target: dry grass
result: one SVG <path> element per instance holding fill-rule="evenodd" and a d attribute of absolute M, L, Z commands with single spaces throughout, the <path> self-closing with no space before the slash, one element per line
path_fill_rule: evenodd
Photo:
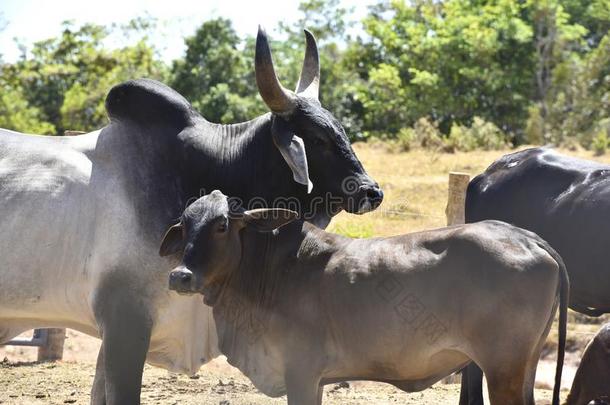
<path fill-rule="evenodd" d="M 446 222 L 445 217 L 445 208 L 447 200 L 447 190 L 448 172 L 453 171 L 465 172 L 474 176 L 482 172 L 494 161 L 505 154 L 516 150 L 460 152 L 452 154 L 421 150 L 394 154 L 386 144 L 380 143 L 369 144 L 359 143 L 354 145 L 354 149 L 370 175 L 379 182 L 385 194 L 384 202 L 379 209 L 372 213 L 360 216 L 342 213 L 335 218 L 330 227 L 331 231 L 354 237 L 386 236 L 445 226 Z M 610 163 L 610 155 L 594 156 L 592 152 L 580 150 L 574 151 L 561 150 L 563 153 L 603 162 Z"/>

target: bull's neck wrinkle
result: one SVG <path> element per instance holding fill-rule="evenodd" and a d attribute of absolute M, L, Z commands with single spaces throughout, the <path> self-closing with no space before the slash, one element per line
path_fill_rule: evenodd
<path fill-rule="evenodd" d="M 224 168 L 228 170 L 233 167 L 236 161 L 240 161 L 240 167 L 243 167 L 245 162 L 257 162 L 261 157 L 256 153 L 257 147 L 263 140 L 259 141 L 255 138 L 263 133 L 262 128 L 271 121 L 271 114 L 266 114 L 246 122 L 231 124 L 219 124 L 209 123 L 214 138 L 213 142 L 214 150 L 220 153 L 219 157 Z M 253 165 L 252 169 L 256 168 Z"/>

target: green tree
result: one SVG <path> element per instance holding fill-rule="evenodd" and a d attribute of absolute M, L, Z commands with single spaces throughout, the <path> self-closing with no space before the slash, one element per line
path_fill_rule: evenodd
<path fill-rule="evenodd" d="M 0 53 L 0 127 L 3 128 L 38 134 L 52 134 L 54 131 L 54 127 L 41 119 L 41 115 L 39 110 L 30 106 L 19 88 L 13 88 L 4 78 L 5 65 L 2 62 L 2 56 Z M 2 13 L 0 13 L 0 33 L 6 28 L 6 22 L 3 17 Z"/>
<path fill-rule="evenodd" d="M 187 50 L 184 58 L 173 63 L 171 85 L 182 94 L 209 120 L 215 122 L 228 122 L 243 121 L 252 118 L 265 110 L 263 104 L 255 100 L 257 92 L 253 69 L 253 57 L 249 59 L 243 48 L 245 41 L 241 40 L 233 28 L 230 20 L 218 18 L 203 23 L 193 36 L 186 39 Z"/>
<path fill-rule="evenodd" d="M 607 34 L 610 27 L 610 2 L 607 0 L 561 0 L 559 2 L 568 17 L 571 24 L 577 24 L 583 26 L 587 31 L 585 37 L 587 45 L 580 50 L 587 53 L 589 48 L 596 48 L 603 37 Z"/>
<path fill-rule="evenodd" d="M 601 40 L 596 48 L 583 57 L 573 55 L 558 66 L 554 72 L 554 80 L 557 84 L 556 89 L 550 102 L 550 111 L 548 125 L 552 140 L 557 143 L 564 142 L 571 138 L 576 138 L 583 146 L 588 147 L 592 146 L 593 139 L 598 136 L 600 131 L 607 131 L 610 135 L 610 33 L 607 33 Z"/>
<path fill-rule="evenodd" d="M 7 86 L 3 86 L 0 91 L 0 127 L 3 128 L 35 134 L 53 134 L 56 130 L 51 124 L 42 120 L 40 111 L 37 108 L 29 106 L 23 94 L 17 89 L 13 89 Z"/>
<path fill-rule="evenodd" d="M 443 144 L 446 149 L 494 148 L 508 140 L 514 142 L 571 142 L 576 139 L 587 147 L 610 137 L 610 38 L 610 4 L 609 0 L 379 0 L 362 22 L 354 22 L 352 10 L 339 0 L 303 0 L 299 6 L 299 18 L 295 24 L 278 24 L 279 34 L 270 31 L 277 74 L 286 87 L 295 88 L 304 55 L 303 27 L 312 31 L 317 38 L 321 62 L 320 102 L 342 122 L 352 140 L 369 137 L 401 137 L 405 144 Z M 23 57 L 15 63 L 0 63 L 0 126 L 31 132 L 62 134 L 65 129 L 90 130 L 105 125 L 104 98 L 111 86 L 129 78 L 150 77 L 166 81 L 185 96 L 208 120 L 224 123 L 247 120 L 267 110 L 258 93 L 254 76 L 254 36 L 239 37 L 228 19 L 218 18 L 204 22 L 186 42 L 186 54 L 168 68 L 160 60 L 147 35 L 156 27 L 153 18 L 137 18 L 125 25 L 100 26 L 88 24 L 78 27 L 67 21 L 60 36 L 36 43 L 30 50 L 23 46 Z M 107 44 L 122 34 L 123 45 L 110 49 Z M 350 29 L 360 23 L 360 31 Z"/>
<path fill-rule="evenodd" d="M 557 114 L 556 108 L 557 100 L 562 98 L 567 84 L 572 79 L 565 75 L 567 67 L 578 59 L 580 50 L 586 46 L 585 39 L 587 31 L 583 26 L 571 23 L 569 15 L 557 0 L 544 0 L 542 1 L 530 1 L 529 8 L 532 24 L 535 32 L 534 43 L 536 65 L 534 69 L 536 92 L 533 98 L 535 105 L 530 108 L 527 130 L 527 141 L 531 142 L 536 138 L 541 138 L 542 142 L 561 142 L 564 137 L 556 131 L 550 131 Z M 536 134 L 534 129 L 540 130 L 540 134 Z"/>
<path fill-rule="evenodd" d="M 361 60 L 395 66 L 401 81 L 403 92 L 395 94 L 404 111 L 402 126 L 411 126 L 419 117 L 429 116 L 438 121 L 443 132 L 448 133 L 452 123 L 469 124 L 476 115 L 493 122 L 505 131 L 520 131 L 527 115 L 528 100 L 532 97 L 533 78 L 526 73 L 533 71 L 532 27 L 523 18 L 525 5 L 517 1 L 491 1 L 487 2 L 456 0 L 449 0 L 444 2 L 428 1 L 405 2 L 401 1 L 384 2 L 374 7 L 363 23 L 370 39 L 362 41 L 360 52 L 351 57 L 355 63 Z M 369 81 L 375 66 L 355 66 L 363 79 Z M 391 130 L 395 130 L 400 126 L 395 124 Z"/>
<path fill-rule="evenodd" d="M 296 84 L 301 69 L 304 52 L 304 40 L 303 29 L 307 29 L 313 33 L 317 40 L 320 59 L 321 76 L 320 91 L 320 100 L 324 107 L 331 111 L 342 123 L 348 135 L 353 139 L 359 139 L 364 135 L 362 131 L 363 107 L 359 97 L 363 82 L 350 64 L 346 62 L 347 50 L 352 40 L 348 32 L 357 22 L 353 18 L 353 8 L 343 7 L 339 0 L 303 0 L 298 8 L 301 15 L 295 23 L 290 25 L 280 23 L 280 31 L 287 35 L 287 39 L 274 44 L 274 53 L 277 49 L 278 72 L 287 84 Z"/>
<path fill-rule="evenodd" d="M 105 98 L 109 90 L 115 85 L 126 80 L 144 77 L 149 77 L 163 80 L 165 76 L 165 69 L 161 63 L 155 59 L 153 48 L 147 45 L 145 41 L 140 41 L 135 45 L 111 51 L 106 54 L 107 64 L 95 74 L 88 76 L 82 81 L 75 82 L 64 94 L 62 105 L 60 109 L 62 127 L 66 129 L 92 129 L 102 127 L 106 122 L 106 113 L 104 105 Z M 92 62 L 92 66 L 96 66 L 96 62 Z"/>
<path fill-rule="evenodd" d="M 398 133 L 403 126 L 408 116 L 408 112 L 403 103 L 405 96 L 404 84 L 401 79 L 399 70 L 395 67 L 386 63 L 382 63 L 376 67 L 373 67 L 368 73 L 368 80 L 367 85 L 362 85 L 358 86 L 358 99 L 363 100 L 362 104 L 364 109 L 364 125 L 371 130 L 366 134 L 369 136 L 382 136 L 388 133 L 392 134 Z"/>
<path fill-rule="evenodd" d="M 24 95 L 29 107 L 39 112 L 40 118 L 53 126 L 57 134 L 63 134 L 65 129 L 90 130 L 103 126 L 106 121 L 103 103 L 106 94 L 112 86 L 122 81 L 140 77 L 163 79 L 165 75 L 165 66 L 156 60 L 153 48 L 144 37 L 137 44 L 109 50 L 104 47 L 104 40 L 109 36 L 109 29 L 98 25 L 86 24 L 76 28 L 72 22 L 65 22 L 62 34 L 58 37 L 35 43 L 30 51 L 16 63 L 3 65 L 3 74 L 2 81 L 4 86 Z"/>

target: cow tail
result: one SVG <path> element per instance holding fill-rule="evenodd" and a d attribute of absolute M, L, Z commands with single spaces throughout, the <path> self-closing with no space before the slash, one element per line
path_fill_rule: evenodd
<path fill-rule="evenodd" d="M 557 362 L 556 367 L 555 380 L 552 403 L 554 405 L 560 405 L 560 394 L 561 380 L 563 368 L 566 342 L 567 324 L 567 314 L 570 285 L 567 270 L 564 262 L 560 255 L 546 242 L 541 240 L 543 242 L 541 247 L 549 253 L 559 266 L 560 283 L 558 287 L 559 291 L 559 324 Z"/>

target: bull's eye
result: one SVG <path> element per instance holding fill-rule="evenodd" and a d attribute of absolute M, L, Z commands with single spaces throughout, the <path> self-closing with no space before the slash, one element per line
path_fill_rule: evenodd
<path fill-rule="evenodd" d="M 322 146 L 326 143 L 319 137 L 315 136 L 313 137 L 312 138 L 312 144 L 318 146 Z"/>

